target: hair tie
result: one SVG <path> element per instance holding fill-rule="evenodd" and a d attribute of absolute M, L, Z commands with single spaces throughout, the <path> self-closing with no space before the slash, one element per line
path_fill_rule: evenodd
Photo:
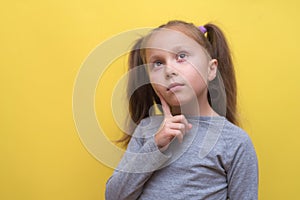
<path fill-rule="evenodd" d="M 199 26 L 200 31 L 204 34 L 208 31 L 207 30 L 204 26 Z"/>

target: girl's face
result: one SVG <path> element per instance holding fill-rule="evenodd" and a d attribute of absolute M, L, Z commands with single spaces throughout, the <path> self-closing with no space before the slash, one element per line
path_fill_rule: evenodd
<path fill-rule="evenodd" d="M 201 101 L 207 101 L 207 82 L 215 78 L 217 67 L 217 62 L 215 59 L 211 59 L 205 49 L 195 41 L 184 34 L 175 30 L 165 29 L 161 29 L 161 30 L 154 32 L 147 41 L 146 46 L 146 60 L 150 79 L 153 89 L 163 97 L 170 106 L 178 106 L 186 104 L 193 100 L 197 100 L 200 106 Z"/>

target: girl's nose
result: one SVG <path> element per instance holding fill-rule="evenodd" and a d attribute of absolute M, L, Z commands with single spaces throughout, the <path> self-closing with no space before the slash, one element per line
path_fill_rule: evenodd
<path fill-rule="evenodd" d="M 166 65 L 164 69 L 165 69 L 165 74 L 166 78 L 172 78 L 173 76 L 177 76 L 178 74 L 178 73 L 175 68 L 174 65 L 175 64 L 170 63 L 166 63 Z"/>

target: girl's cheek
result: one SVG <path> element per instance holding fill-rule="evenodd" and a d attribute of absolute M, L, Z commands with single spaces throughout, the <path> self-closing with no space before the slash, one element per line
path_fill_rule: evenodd
<path fill-rule="evenodd" d="M 163 78 L 161 75 L 162 74 L 156 73 L 150 73 L 149 76 L 151 84 L 160 84 L 161 86 Z"/>
<path fill-rule="evenodd" d="M 163 95 L 163 94 L 166 89 L 165 87 L 160 84 L 152 84 L 153 90 L 154 88 L 155 93 L 159 93 L 159 94 Z"/>

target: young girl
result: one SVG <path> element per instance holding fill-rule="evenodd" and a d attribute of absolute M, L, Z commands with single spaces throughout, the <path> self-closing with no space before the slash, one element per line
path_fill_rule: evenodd
<path fill-rule="evenodd" d="M 243 200 L 257 199 L 258 177 L 258 168 L 256 154 L 251 141 L 247 134 L 237 126 L 238 122 L 236 111 L 236 87 L 235 74 L 229 49 L 224 36 L 220 29 L 211 23 L 201 27 L 197 27 L 192 24 L 181 21 L 171 21 L 159 27 L 137 41 L 129 55 L 129 63 L 130 67 L 128 88 L 129 108 L 133 124 L 137 124 L 132 136 L 127 136 L 123 141 L 129 141 L 126 152 L 114 173 L 107 182 L 105 195 L 107 200 L 118 200 L 153 199 L 157 200 L 176 199 L 197 199 L 214 200 L 218 199 Z M 157 104 L 161 104 L 162 115 L 157 115 L 152 107 Z"/>

